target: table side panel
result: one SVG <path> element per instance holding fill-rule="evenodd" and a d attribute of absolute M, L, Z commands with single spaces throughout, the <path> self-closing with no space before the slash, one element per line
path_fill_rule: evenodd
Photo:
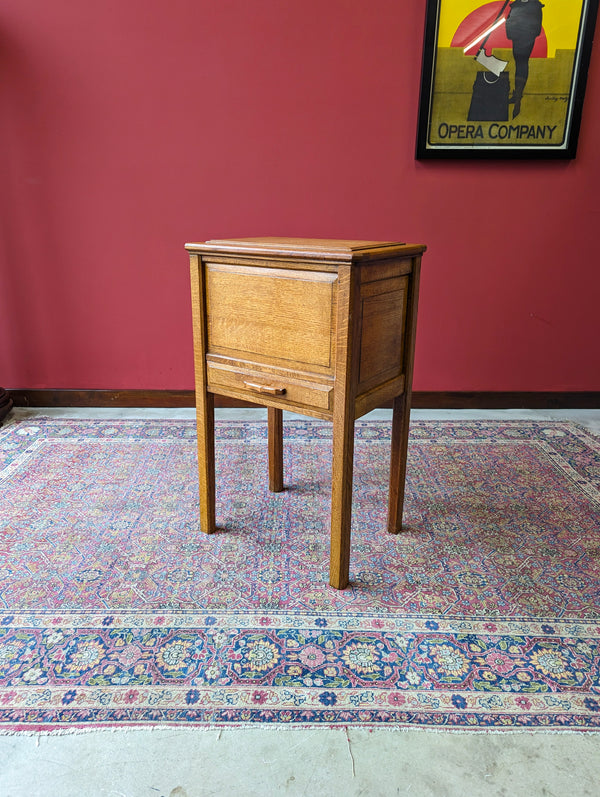
<path fill-rule="evenodd" d="M 367 392 L 378 385 L 400 376 L 402 372 L 404 361 L 404 344 L 409 276 L 402 276 L 371 282 L 361 287 L 361 324 L 358 395 Z"/>

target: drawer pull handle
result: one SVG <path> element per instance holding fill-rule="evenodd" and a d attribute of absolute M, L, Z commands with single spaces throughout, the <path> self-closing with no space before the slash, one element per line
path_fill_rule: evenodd
<path fill-rule="evenodd" d="M 257 392 L 271 395 L 278 396 L 285 395 L 287 389 L 270 385 L 261 384 L 250 382 L 244 380 L 244 385 L 248 388 Z"/>

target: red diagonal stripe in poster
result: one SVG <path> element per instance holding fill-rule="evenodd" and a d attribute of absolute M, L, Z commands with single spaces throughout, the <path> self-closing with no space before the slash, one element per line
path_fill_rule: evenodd
<path fill-rule="evenodd" d="M 482 34 L 485 40 L 486 31 L 490 29 L 497 20 L 504 4 L 503 0 L 495 0 L 494 2 L 486 3 L 468 14 L 458 27 L 451 42 L 452 47 L 466 48 L 472 42 L 477 41 L 465 54 L 475 56 L 483 43 Z M 486 54 L 490 55 L 495 47 L 508 49 L 512 48 L 512 43 L 507 37 L 504 23 L 492 31 L 485 45 Z M 543 28 L 541 34 L 536 38 L 531 58 L 547 58 L 547 39 Z M 510 5 L 505 10 L 503 17 L 505 20 L 509 13 Z"/>

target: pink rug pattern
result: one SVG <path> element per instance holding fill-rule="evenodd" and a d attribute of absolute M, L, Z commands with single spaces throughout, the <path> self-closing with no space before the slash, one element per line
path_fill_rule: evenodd
<path fill-rule="evenodd" d="M 385 531 L 390 424 L 382 422 L 357 422 L 350 588 L 340 593 L 328 586 L 331 425 L 313 421 L 291 421 L 285 424 L 285 492 L 271 495 L 267 487 L 266 423 L 226 422 L 217 423 L 217 533 L 208 537 L 198 532 L 195 426 L 192 422 L 37 419 L 10 423 L 0 430 L 0 731 L 167 725 L 238 726 L 252 723 L 477 729 L 600 729 L 600 441 L 577 425 L 559 422 L 416 422 L 411 425 L 404 534 L 393 536 Z"/>

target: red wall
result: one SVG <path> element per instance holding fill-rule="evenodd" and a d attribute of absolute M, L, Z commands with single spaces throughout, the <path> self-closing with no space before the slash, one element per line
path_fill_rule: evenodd
<path fill-rule="evenodd" d="M 415 162 L 414 154 L 425 0 L 104 0 L 94 3 L 69 0 L 4 0 L 0 8 L 0 384 L 7 388 L 187 389 L 193 386 L 186 241 L 249 235 L 372 238 L 426 243 L 418 333 L 415 385 L 416 390 L 600 390 L 600 270 L 596 252 L 600 221 L 600 53 L 593 53 L 577 160 L 560 163 Z"/>

